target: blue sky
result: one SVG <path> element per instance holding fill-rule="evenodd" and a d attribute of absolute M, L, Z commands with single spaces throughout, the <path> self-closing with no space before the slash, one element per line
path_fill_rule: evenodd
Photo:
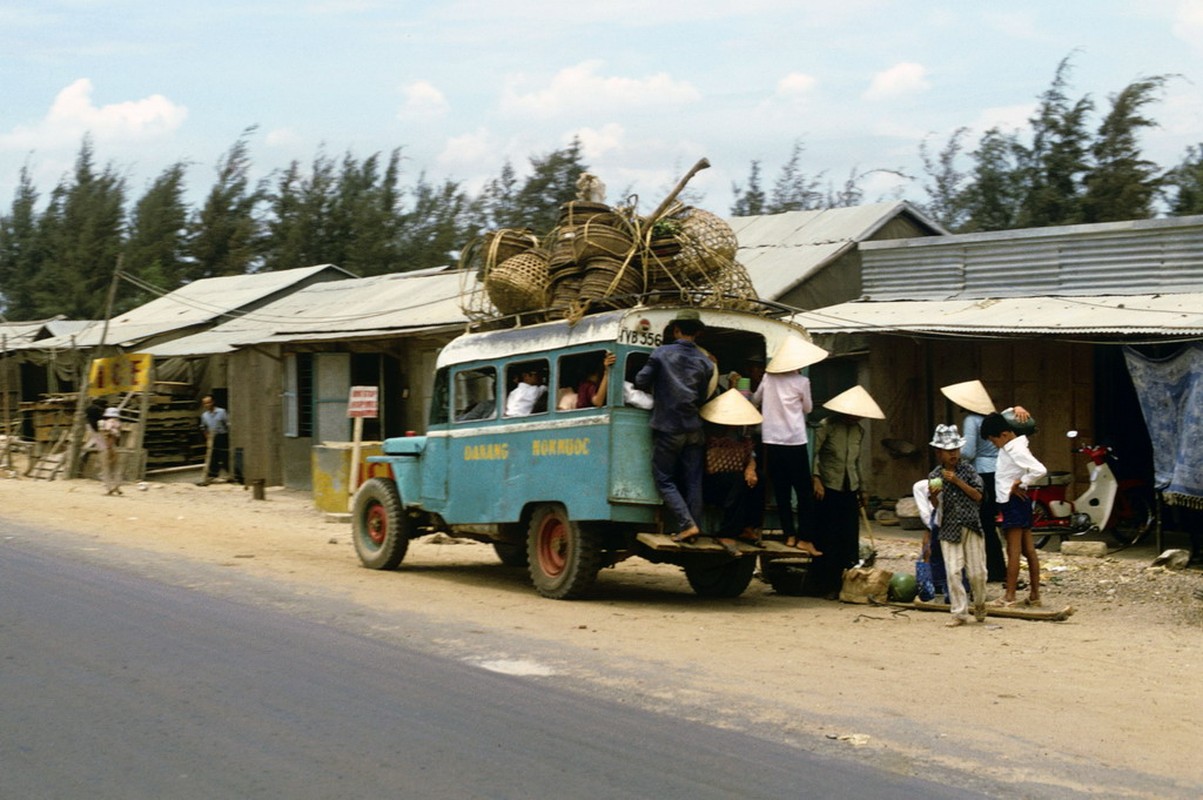
<path fill-rule="evenodd" d="M 1187 145 L 1203 143 L 1203 0 L 1064 0 L 1033 2 L 827 0 L 662 0 L 654 3 L 619 0 L 585 3 L 490 0 L 379 2 L 374 0 L 139 2 L 116 0 L 0 0 L 0 209 L 7 213 L 21 165 L 28 164 L 43 198 L 71 166 L 85 132 L 92 134 L 98 159 L 122 170 L 133 198 L 176 159 L 190 162 L 189 187 L 198 195 L 212 185 L 214 164 L 245 127 L 258 126 L 249 143 L 257 177 L 324 151 L 361 157 L 402 147 L 408 174 L 460 180 L 473 192 L 509 158 L 521 172 L 532 154 L 547 153 L 580 136 L 587 161 L 613 192 L 633 187 L 644 210 L 654 207 L 679 175 L 703 155 L 713 164 L 690 185 L 703 193 L 699 204 L 724 215 L 730 207 L 732 182 L 745 182 L 751 160 L 760 160 L 769 184 L 797 139 L 805 146 L 803 169 L 841 183 L 850 171 L 897 170 L 920 176 L 919 142 L 928 135 L 937 150 L 954 129 L 1020 128 L 1063 57 L 1073 53 L 1072 95 L 1090 94 L 1104 111 L 1108 96 L 1141 76 L 1175 73 L 1151 115 L 1162 124 L 1142 137 L 1147 156 L 1167 167 L 1179 162 Z M 922 201 L 921 185 L 876 173 L 866 179 L 867 201 L 900 195 Z"/>

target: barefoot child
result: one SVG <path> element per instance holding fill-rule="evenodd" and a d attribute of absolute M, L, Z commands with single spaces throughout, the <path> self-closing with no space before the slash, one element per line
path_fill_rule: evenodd
<path fill-rule="evenodd" d="M 1023 604 L 1037 607 L 1041 606 L 1039 581 L 1040 573 L 1039 562 L 1031 533 L 1032 509 L 1027 490 L 1032 483 L 1047 474 L 1046 468 L 1029 450 L 1027 437 L 1016 434 L 1002 414 L 992 413 L 983 419 L 980 430 L 982 436 L 999 448 L 995 477 L 996 498 L 1002 515 L 1002 525 L 1007 551 L 1007 568 L 1004 598 L 999 602 L 1003 607 L 1015 605 L 1020 556 L 1026 557 L 1029 573 L 1029 597 Z"/>
<path fill-rule="evenodd" d="M 938 522 L 937 526 L 940 549 L 946 570 L 952 617 L 946 624 L 952 628 L 968 622 L 968 598 L 961 575 L 963 569 L 968 577 L 973 599 L 974 618 L 979 622 L 985 620 L 986 564 L 985 540 L 981 527 L 979 508 L 982 498 L 982 483 L 974 468 L 960 457 L 965 439 L 959 435 L 956 425 L 937 425 L 931 443 L 939 465 L 929 474 L 928 495 Z"/>

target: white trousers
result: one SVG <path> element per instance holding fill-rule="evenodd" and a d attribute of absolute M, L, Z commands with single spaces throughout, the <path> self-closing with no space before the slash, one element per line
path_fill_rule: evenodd
<path fill-rule="evenodd" d="M 967 574 L 975 605 L 985 604 L 987 575 L 985 548 L 985 540 L 982 534 L 963 527 L 961 541 L 954 543 L 940 539 L 940 545 L 945 565 L 951 604 L 951 613 L 958 618 L 967 619 L 969 598 L 961 578 L 962 568 Z"/>

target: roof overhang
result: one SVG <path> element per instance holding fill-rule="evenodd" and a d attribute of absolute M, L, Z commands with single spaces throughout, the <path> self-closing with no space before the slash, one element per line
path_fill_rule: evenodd
<path fill-rule="evenodd" d="M 1203 293 L 1174 294 L 1086 296 L 1051 296 L 1008 298 L 898 301 L 855 301 L 799 314 L 796 319 L 815 335 L 866 333 L 996 338 L 1001 337 L 1072 336 L 1130 340 L 1133 336 L 1151 340 L 1203 338 Z"/>

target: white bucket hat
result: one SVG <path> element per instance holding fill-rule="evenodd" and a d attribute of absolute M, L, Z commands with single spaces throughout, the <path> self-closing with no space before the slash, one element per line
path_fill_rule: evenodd
<path fill-rule="evenodd" d="M 119 417 L 119 412 L 118 408 L 114 407 L 107 407 L 103 413 L 103 418 L 115 418 Z"/>
<path fill-rule="evenodd" d="M 843 392 L 824 403 L 823 407 L 835 412 L 860 417 L 878 419 L 885 419 L 885 414 L 865 389 L 858 385 Z"/>
<path fill-rule="evenodd" d="M 940 391 L 944 396 L 955 404 L 969 411 L 984 415 L 992 414 L 995 410 L 995 406 L 981 380 L 972 380 L 941 387 Z"/>
<path fill-rule="evenodd" d="M 932 440 L 929 444 L 935 448 L 945 450 L 959 450 L 965 445 L 966 439 L 959 434 L 956 424 L 951 425 L 939 424 L 935 429 Z"/>
<path fill-rule="evenodd" d="M 732 388 L 705 404 L 700 410 L 700 416 L 706 421 L 717 424 L 736 426 L 761 424 L 763 418 L 761 414 L 752 403 L 748 401 L 738 389 Z"/>
<path fill-rule="evenodd" d="M 793 372 L 823 360 L 829 355 L 827 351 L 796 335 L 790 335 L 779 346 L 764 370 L 769 373 L 784 373 Z"/>

